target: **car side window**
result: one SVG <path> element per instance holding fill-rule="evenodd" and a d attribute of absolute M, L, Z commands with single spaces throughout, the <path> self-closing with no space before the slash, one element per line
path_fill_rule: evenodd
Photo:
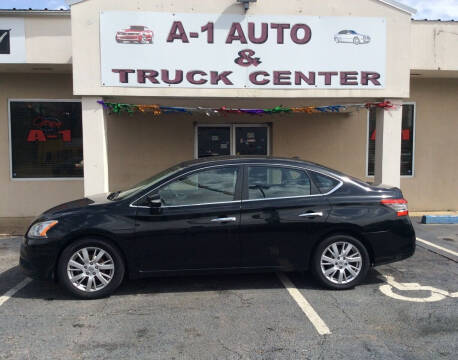
<path fill-rule="evenodd" d="M 238 167 L 224 167 L 222 168 L 215 168 L 198 172 L 185 176 L 174 181 L 161 188 L 158 192 L 164 206 L 175 206 L 192 205 L 233 201 L 235 198 Z"/>
<path fill-rule="evenodd" d="M 310 180 L 305 171 L 295 169 L 280 167 L 258 166 L 248 166 L 248 199 L 262 199 L 287 197 L 306 196 L 311 194 L 311 189 Z"/>
<path fill-rule="evenodd" d="M 329 192 L 335 188 L 340 182 L 337 180 L 331 177 L 318 173 L 311 171 L 309 171 L 310 174 L 315 184 L 318 188 L 321 193 L 325 194 Z"/>

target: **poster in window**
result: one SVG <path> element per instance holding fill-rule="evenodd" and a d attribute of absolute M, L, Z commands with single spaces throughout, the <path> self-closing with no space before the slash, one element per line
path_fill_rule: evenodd
<path fill-rule="evenodd" d="M 83 154 L 81 102 L 67 102 L 51 101 L 47 102 L 33 101 L 11 101 L 10 105 L 12 174 L 12 178 L 74 178 L 83 177 Z"/>

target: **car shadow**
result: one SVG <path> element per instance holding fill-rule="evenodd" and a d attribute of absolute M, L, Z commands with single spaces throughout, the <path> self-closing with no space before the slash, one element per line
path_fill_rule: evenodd
<path fill-rule="evenodd" d="M 157 277 L 145 279 L 124 281 L 120 288 L 110 297 L 115 297 L 134 295 L 156 295 L 170 293 L 203 292 L 214 291 L 223 293 L 228 291 L 245 290 L 261 290 L 284 289 L 283 285 L 275 273 L 258 273 L 253 274 L 196 275 L 167 277 Z M 57 282 L 49 281 L 37 281 L 35 280 L 14 295 L 15 298 L 32 299 L 39 299 L 47 301 L 64 301 L 68 300 L 75 301 L 79 301 L 63 290 Z M 310 272 L 303 273 L 296 272 L 286 273 L 296 287 L 300 290 L 305 290 L 334 291 L 322 287 L 314 278 Z M 374 269 L 370 269 L 366 278 L 360 286 L 379 284 L 383 283 L 380 273 Z M 2 283 L 2 276 L 0 276 L 0 286 Z"/>
<path fill-rule="evenodd" d="M 19 267 L 20 266 L 15 266 L 1 273 L 0 274 L 0 296 L 1 296 L 6 292 L 15 286 L 21 281 L 25 278 Z"/>

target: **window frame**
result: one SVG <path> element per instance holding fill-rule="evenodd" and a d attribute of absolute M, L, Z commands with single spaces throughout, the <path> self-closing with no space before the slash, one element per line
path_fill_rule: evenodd
<path fill-rule="evenodd" d="M 84 181 L 84 176 L 80 177 L 62 177 L 40 178 L 17 178 L 13 177 L 13 173 L 12 154 L 13 151 L 12 146 L 12 130 L 11 107 L 11 103 L 16 102 L 53 102 L 70 103 L 68 102 L 82 103 L 82 99 L 53 99 L 49 98 L 45 99 L 24 99 L 8 98 L 8 125 L 9 157 L 9 171 L 10 181 L 16 182 L 31 181 Z M 83 141 L 83 151 L 84 149 L 84 139 Z"/>
<path fill-rule="evenodd" d="M 265 156 L 271 156 L 271 124 L 267 123 L 262 123 L 252 124 L 246 123 L 240 124 L 236 123 L 222 124 L 203 123 L 199 123 L 195 125 L 194 136 L 194 159 L 199 159 L 198 154 L 198 129 L 202 127 L 223 127 L 230 128 L 230 156 L 236 156 L 236 145 L 235 141 L 236 135 L 236 129 L 246 127 L 258 127 L 267 128 L 267 153 Z"/>
<path fill-rule="evenodd" d="M 417 115 L 417 102 L 403 102 L 402 105 L 413 105 L 414 109 L 413 110 L 413 134 L 412 157 L 412 175 L 401 175 L 401 178 L 414 178 L 416 175 L 415 161 L 416 147 L 416 139 L 417 123 L 416 119 Z M 365 177 L 370 179 L 374 179 L 376 175 L 369 175 L 369 157 L 370 125 L 370 112 L 368 109 L 367 114 L 367 120 L 366 143 L 366 158 Z"/>
<path fill-rule="evenodd" d="M 152 187 L 143 194 L 137 197 L 130 202 L 129 207 L 138 208 L 151 209 L 150 206 L 141 205 L 144 199 L 166 185 L 181 177 L 186 176 L 198 171 L 222 167 L 234 166 L 239 168 L 236 190 L 236 200 L 229 202 L 218 203 L 221 204 L 225 204 L 238 203 L 242 204 L 246 202 L 272 200 L 277 200 L 305 198 L 321 197 L 330 195 L 338 190 L 344 183 L 341 179 L 331 174 L 320 171 L 317 169 L 311 169 L 307 167 L 296 166 L 287 164 L 255 162 L 251 163 L 244 162 L 242 163 L 232 163 L 206 166 L 196 169 L 190 170 L 180 174 L 175 174 L 163 183 Z M 314 194 L 295 197 L 274 198 L 264 199 L 247 199 L 248 187 L 248 174 L 247 167 L 250 166 L 271 166 L 289 168 L 305 171 L 310 179 L 312 186 L 316 188 L 315 184 L 309 173 L 312 172 L 318 173 L 335 179 L 340 183 L 327 193 L 320 193 L 317 187 L 318 194 Z M 215 204 L 218 205 L 217 203 L 212 203 L 210 204 L 204 204 L 182 205 L 177 207 L 202 206 L 206 206 Z"/>

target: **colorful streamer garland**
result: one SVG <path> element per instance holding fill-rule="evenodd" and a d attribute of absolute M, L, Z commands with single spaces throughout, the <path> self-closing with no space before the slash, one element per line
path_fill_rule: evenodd
<path fill-rule="evenodd" d="M 198 113 L 203 113 L 209 116 L 223 114 L 241 114 L 260 115 L 286 113 L 302 113 L 306 114 L 321 113 L 340 113 L 348 111 L 352 109 L 360 109 L 364 108 L 369 109 L 376 108 L 388 110 L 397 107 L 389 101 L 381 102 L 376 102 L 361 104 L 349 104 L 341 105 L 319 106 L 290 107 L 277 106 L 273 108 L 261 109 L 230 108 L 225 106 L 218 108 L 194 107 L 176 107 L 156 105 L 115 103 L 102 101 L 96 101 L 112 114 L 126 113 L 130 114 L 139 113 L 151 113 L 156 116 L 173 113 L 185 113 L 189 114 Z"/>

